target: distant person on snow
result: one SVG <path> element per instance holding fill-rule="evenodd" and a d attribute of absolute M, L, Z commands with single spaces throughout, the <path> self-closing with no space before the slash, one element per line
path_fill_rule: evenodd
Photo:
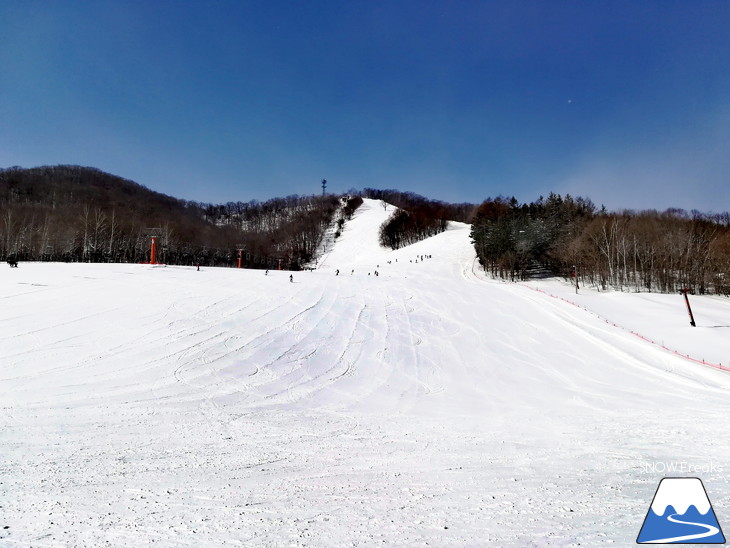
<path fill-rule="evenodd" d="M 17 268 L 18 266 L 18 261 L 14 256 L 10 256 L 7 258 L 7 262 L 8 264 L 11 268 L 13 267 Z"/>
<path fill-rule="evenodd" d="M 266 269 L 265 274 L 266 275 L 268 275 L 269 271 L 270 270 Z"/>
<path fill-rule="evenodd" d="M 338 268 L 336 271 L 336 276 L 338 276 L 340 271 L 339 270 Z"/>
<path fill-rule="evenodd" d="M 290 282 L 293 283 L 293 275 L 294 274 L 290 275 Z"/>

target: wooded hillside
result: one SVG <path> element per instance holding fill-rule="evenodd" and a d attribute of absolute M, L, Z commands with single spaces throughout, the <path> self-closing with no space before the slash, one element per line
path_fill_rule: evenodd
<path fill-rule="evenodd" d="M 215 205 L 185 201 L 152 191 L 139 184 L 92 168 L 76 166 L 46 166 L 32 169 L 12 168 L 0 170 L 0 257 L 13 256 L 23 261 L 36 260 L 111 262 L 149 262 L 150 236 L 159 235 L 157 261 L 173 264 L 231 265 L 237 262 L 238 249 L 243 249 L 243 264 L 248 267 L 267 268 L 276 266 L 281 259 L 283 267 L 297 269 L 311 259 L 321 236 L 339 205 L 338 198 L 317 196 L 277 198 L 263 203 L 254 201 Z"/>
<path fill-rule="evenodd" d="M 379 238 L 381 246 L 397 249 L 435 235 L 447 229 L 448 221 L 469 222 L 476 206 L 467 203 L 453 204 L 432 200 L 411 192 L 402 192 L 390 189 L 382 190 L 367 188 L 363 190 L 363 195 L 368 198 L 380 200 L 385 204 L 392 204 L 398 208 L 386 222 L 380 227 Z"/>
<path fill-rule="evenodd" d="M 515 198 L 489 198 L 480 205 L 443 203 L 408 192 L 367 188 L 360 193 L 353 191 L 349 199 L 332 196 L 291 196 L 269 200 L 212 204 L 180 200 L 148 189 L 136 183 L 92 168 L 75 166 L 47 166 L 29 169 L 16 168 L 0 169 L 0 255 L 1 259 L 107 262 L 149 262 L 151 235 L 158 236 L 157 261 L 172 264 L 236 265 L 241 248 L 243 267 L 299 269 L 312 260 L 325 230 L 338 214 L 335 238 L 361 201 L 359 195 L 396 205 L 400 210 L 380 228 L 380 244 L 395 249 L 444 231 L 448 221 L 472 222 L 471 235 L 480 264 L 494 276 L 515 280 L 537 275 L 558 275 L 600 288 L 673 292 L 685 287 L 700 293 L 730 294 L 730 214 L 712 215 L 681 210 L 609 212 L 597 209 L 589 199 L 553 194 L 530 203 L 519 204 Z"/>
<path fill-rule="evenodd" d="M 479 206 L 473 220 L 471 235 L 481 264 L 495 276 L 511 279 L 524 279 L 539 272 L 573 278 L 576 273 L 579 284 L 588 284 L 602 289 L 635 290 L 673 292 L 685 287 L 700 293 L 730 294 L 730 217 L 727 213 L 711 215 L 674 209 L 663 212 L 651 211 L 610 213 L 604 210 L 598 211 L 590 200 L 552 194 L 546 199 L 541 198 L 529 204 L 520 204 L 513 198 L 488 199 Z"/>

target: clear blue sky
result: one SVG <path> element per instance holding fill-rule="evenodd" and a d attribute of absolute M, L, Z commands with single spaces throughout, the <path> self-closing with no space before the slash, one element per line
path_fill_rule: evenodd
<path fill-rule="evenodd" d="M 680 207 L 710 211 L 730 210 L 730 1 L 411 1 L 141 1 L 52 1 L 4 0 L 0 5 L 0 167 L 71 163 L 97 167 L 176 197 L 217 203 L 319 192 L 322 177 L 333 191 L 368 187 L 407 189 L 439 200 L 476 202 L 502 193 L 528 202 L 551 191 L 585 196 L 612 209 Z"/>

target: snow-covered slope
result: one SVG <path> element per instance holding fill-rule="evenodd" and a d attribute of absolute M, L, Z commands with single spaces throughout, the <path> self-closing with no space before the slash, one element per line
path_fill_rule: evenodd
<path fill-rule="evenodd" d="M 316 271 L 296 273 L 291 284 L 288 272 L 144 266 L 22 263 L 18 269 L 0 268 L 0 516 L 0 545 L 317 546 L 369 545 L 502 546 L 632 545 L 664 468 L 680 462 L 704 479 L 720 518 L 730 498 L 724 435 L 730 404 L 730 374 L 679 357 L 630 333 L 666 339 L 694 356 L 726 363 L 730 308 L 726 299 L 694 298 L 698 327 L 692 332 L 679 301 L 675 318 L 665 296 L 584 293 L 578 307 L 533 289 L 569 298 L 571 289 L 558 281 L 521 285 L 485 280 L 475 266 L 468 226 L 453 223 L 445 233 L 394 252 L 377 245 L 377 228 L 393 211 L 367 199 Z M 699 337 L 703 348 L 683 337 Z"/>

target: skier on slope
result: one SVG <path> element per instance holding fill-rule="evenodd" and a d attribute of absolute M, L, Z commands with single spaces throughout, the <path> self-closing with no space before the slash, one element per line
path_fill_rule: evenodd
<path fill-rule="evenodd" d="M 293 274 L 290 274 L 290 282 L 293 283 Z"/>

